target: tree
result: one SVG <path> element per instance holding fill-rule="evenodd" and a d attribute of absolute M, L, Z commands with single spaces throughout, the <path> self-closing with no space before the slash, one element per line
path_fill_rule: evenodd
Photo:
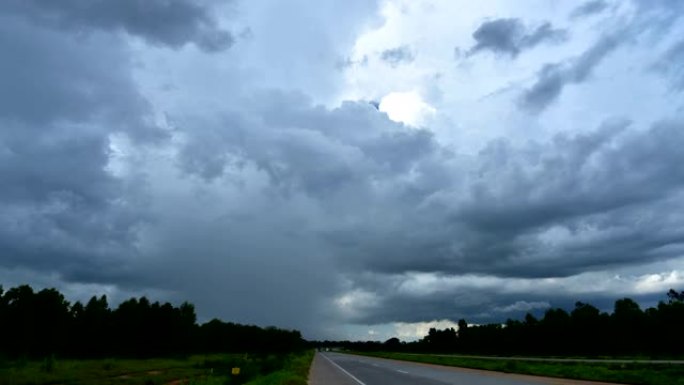
<path fill-rule="evenodd" d="M 106 295 L 99 296 L 92 296 L 85 306 L 79 306 L 74 310 L 72 307 L 72 313 L 76 312 L 77 321 L 82 328 L 80 332 L 81 336 L 81 351 L 84 356 L 89 357 L 101 357 L 106 355 L 110 346 L 112 321 L 111 314 Z"/>
<path fill-rule="evenodd" d="M 33 335 L 36 343 L 34 352 L 41 356 L 45 356 L 62 353 L 65 349 L 68 341 L 67 335 L 63 332 L 68 329 L 68 327 L 71 322 L 70 305 L 63 295 L 53 288 L 50 289 L 44 289 L 34 295 L 33 301 L 34 327 Z"/>
<path fill-rule="evenodd" d="M 106 356 L 162 356 L 211 352 L 268 353 L 287 353 L 304 347 L 304 341 L 298 331 L 225 323 L 217 320 L 201 326 L 197 325 L 197 319 L 194 306 L 186 302 L 177 307 L 169 303 L 150 302 L 146 297 L 132 298 L 123 302 L 114 310 L 110 309 L 106 295 L 94 296 L 84 305 L 80 301 L 71 305 L 57 289 L 44 289 L 36 293 L 29 285 L 22 285 L 5 291 L 0 285 L 0 330 L 4 331 L 0 344 L 0 356 L 36 358 L 50 357 L 54 354 L 64 357 L 95 358 Z"/>
<path fill-rule="evenodd" d="M 673 289 L 670 289 L 667 294 L 670 303 L 675 302 L 684 302 L 684 291 L 678 292 Z"/>
<path fill-rule="evenodd" d="M 577 301 L 575 305 L 575 309 L 570 313 L 571 323 L 571 344 L 573 351 L 578 354 L 584 353 L 595 354 L 599 354 L 599 348 L 604 345 L 605 334 L 606 328 L 599 309 L 589 304 Z"/>
<path fill-rule="evenodd" d="M 540 323 L 540 329 L 542 341 L 542 349 L 544 353 L 562 353 L 568 350 L 568 348 L 570 337 L 568 334 L 569 328 L 571 324 L 569 315 L 565 310 L 558 308 L 553 309 L 548 309 L 545 313 L 543 318 Z"/>
<path fill-rule="evenodd" d="M 401 342 L 398 338 L 394 337 L 392 337 L 384 342 L 384 347 L 391 351 L 395 351 L 401 348 Z"/>
<path fill-rule="evenodd" d="M 456 331 L 452 328 L 447 328 L 443 330 L 439 330 L 435 328 L 430 328 L 427 336 L 423 340 L 424 343 L 430 350 L 438 352 L 444 352 L 454 350 L 457 346 L 458 341 Z"/>
<path fill-rule="evenodd" d="M 14 288 L 10 288 L 4 295 L 5 305 L 5 314 L 6 320 L 5 327 L 13 332 L 5 334 L 3 344 L 12 356 L 28 356 L 35 351 L 35 332 L 36 315 L 34 311 L 33 299 L 34 295 L 33 289 L 27 285 L 23 285 Z"/>

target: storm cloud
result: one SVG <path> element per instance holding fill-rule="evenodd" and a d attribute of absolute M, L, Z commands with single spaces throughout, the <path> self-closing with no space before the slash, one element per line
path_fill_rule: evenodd
<path fill-rule="evenodd" d="M 130 64 L 124 44 L 117 37 L 91 36 L 75 40 L 69 35 L 38 27 L 22 17 L 10 14 L 2 16 L 0 46 L 7 53 L 0 66 L 3 75 L 0 81 L 0 172 L 4 187 L 0 195 L 0 209 L 3 215 L 0 237 L 3 253 L 0 263 L 5 268 L 29 267 L 45 272 L 59 271 L 66 276 L 103 276 L 114 274 L 121 256 L 131 250 L 130 244 L 134 239 L 131 228 L 145 216 L 143 212 L 131 212 L 129 203 L 134 197 L 122 198 L 129 182 L 119 180 L 106 170 L 110 162 L 109 135 L 119 134 L 139 143 L 157 143 L 165 137 L 164 133 L 150 121 L 150 105 L 138 90 L 128 68 Z"/>
<path fill-rule="evenodd" d="M 684 285 L 684 215 L 680 209 L 684 193 L 684 122 L 676 96 L 681 89 L 680 44 L 670 29 L 682 27 L 665 2 L 656 13 L 634 15 L 617 6 L 601 12 L 621 12 L 620 21 L 601 26 L 598 38 L 586 36 L 592 17 L 567 17 L 577 5 L 570 1 L 552 12 L 503 5 L 497 14 L 468 2 L 430 7 L 355 1 L 341 7 L 335 2 L 235 2 L 221 8 L 216 2 L 67 2 L 59 6 L 38 0 L 3 2 L 0 31 L 0 121 L 0 283 L 7 286 L 24 283 L 62 288 L 73 299 L 106 292 L 114 302 L 128 295 L 153 295 L 155 299 L 195 302 L 200 318 L 299 328 L 310 338 L 364 338 L 379 325 L 417 331 L 438 321 L 498 322 L 581 300 L 607 306 L 618 297 L 632 296 L 645 305 L 654 304 L 667 289 Z M 454 67 L 452 45 L 468 46 L 476 38 L 468 61 Z M 555 59 L 521 53 L 547 43 Z M 564 31 L 547 22 L 532 26 L 521 20 L 560 20 L 572 20 Z M 517 83 L 527 86 L 512 104 L 508 93 L 491 94 L 493 89 L 519 89 Z M 359 66 L 337 67 L 340 56 L 355 62 L 376 57 Z M 246 38 L 233 41 L 232 29 L 252 31 Z M 669 27 L 655 26 L 656 14 L 670 21 Z M 388 104 L 389 95 L 410 95 Z M 365 328 L 362 334 L 347 335 L 352 328 Z M 436 19 L 434 11 L 451 16 Z"/>
<path fill-rule="evenodd" d="M 9 0 L 1 6 L 7 13 L 21 15 L 39 24 L 77 32 L 85 30 L 123 31 L 133 36 L 142 38 L 151 43 L 179 48 L 188 43 L 193 43 L 205 51 L 218 51 L 230 47 L 235 41 L 231 33 L 220 28 L 209 7 L 201 2 L 183 0 L 179 1 L 153 0 L 146 1 L 128 0 L 113 2 L 102 0 L 91 1 L 85 0 L 72 0 L 56 2 L 41 0 Z"/>

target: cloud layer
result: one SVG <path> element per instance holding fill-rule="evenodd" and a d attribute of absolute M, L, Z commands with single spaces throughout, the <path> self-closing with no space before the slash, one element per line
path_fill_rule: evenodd
<path fill-rule="evenodd" d="M 602 304 L 627 295 L 651 305 L 669 288 L 684 285 L 684 216 L 678 206 L 684 197 L 682 89 L 679 8 L 666 1 L 649 8 L 639 1 L 622 4 L 561 2 L 557 8 L 510 6 L 495 1 L 482 3 L 350 2 L 341 8 L 335 1 L 297 4 L 234 2 L 73 2 L 57 6 L 45 1 L 7 2 L 0 6 L 0 49 L 7 54 L 0 64 L 0 280 L 6 286 L 25 282 L 60 287 L 76 299 L 101 291 L 115 299 L 140 293 L 197 304 L 200 317 L 299 328 L 310 338 L 383 338 L 394 333 L 408 339 L 434 325 L 450 325 L 461 317 L 475 323 L 501 320 L 580 300 Z M 472 48 L 454 63 L 453 45 Z"/>
<path fill-rule="evenodd" d="M 205 51 L 216 51 L 225 49 L 232 45 L 234 38 L 231 33 L 220 28 L 208 7 L 202 3 L 184 0 L 171 2 L 163 0 L 138 1 L 134 0 L 125 0 L 114 3 L 104 0 L 89 1 L 79 0 L 68 0 L 58 4 L 50 1 L 38 0 L 21 1 L 11 0 L 2 5 L 6 12 L 27 18 L 40 25 L 80 33 L 87 31 L 125 32 L 129 35 L 142 38 L 152 44 L 158 44 L 178 48 L 192 42 Z"/>

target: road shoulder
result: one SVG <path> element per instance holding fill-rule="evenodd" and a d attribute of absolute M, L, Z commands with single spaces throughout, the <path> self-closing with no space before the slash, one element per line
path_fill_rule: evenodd
<path fill-rule="evenodd" d="M 308 383 L 310 385 L 359 385 L 356 381 L 335 366 L 320 353 L 316 352 L 310 369 Z"/>

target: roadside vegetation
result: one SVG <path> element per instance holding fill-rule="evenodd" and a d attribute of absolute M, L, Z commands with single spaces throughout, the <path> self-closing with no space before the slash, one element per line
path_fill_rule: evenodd
<path fill-rule="evenodd" d="M 684 365 L 674 364 L 618 363 L 550 362 L 499 359 L 495 360 L 477 358 L 457 357 L 451 357 L 443 355 L 419 354 L 384 352 L 364 352 L 359 354 L 377 357 L 441 365 L 488 370 L 502 372 L 595 381 L 625 384 L 646 385 L 684 385 Z"/>
<path fill-rule="evenodd" d="M 217 319 L 201 324 L 197 323 L 194 306 L 188 303 L 175 306 L 169 303 L 152 302 L 145 297 L 129 299 L 110 309 L 106 296 L 92 297 L 86 304 L 68 302 L 61 293 L 54 289 L 35 291 L 29 286 L 23 285 L 4 291 L 0 285 L 0 385 L 191 385 L 246 384 L 253 380 L 257 384 L 290 385 L 305 384 L 312 355 L 299 331 L 224 322 Z"/>
<path fill-rule="evenodd" d="M 78 360 L 70 359 L 60 360 L 51 358 L 31 361 L 5 361 L 0 369 L 0 385 L 36 385 L 59 384 L 86 385 L 161 385 L 165 384 L 182 385 L 225 385 L 229 384 L 280 385 L 291 385 L 306 384 L 306 377 L 313 352 L 307 351 L 299 354 L 277 355 L 228 354 L 196 355 L 184 358 L 144 359 L 108 359 Z M 232 374 L 233 368 L 240 368 L 240 374 Z"/>
<path fill-rule="evenodd" d="M 291 358 L 287 363 L 283 369 L 261 377 L 248 383 L 248 385 L 306 385 L 310 366 L 315 352 L 311 350 L 305 353 Z"/>

